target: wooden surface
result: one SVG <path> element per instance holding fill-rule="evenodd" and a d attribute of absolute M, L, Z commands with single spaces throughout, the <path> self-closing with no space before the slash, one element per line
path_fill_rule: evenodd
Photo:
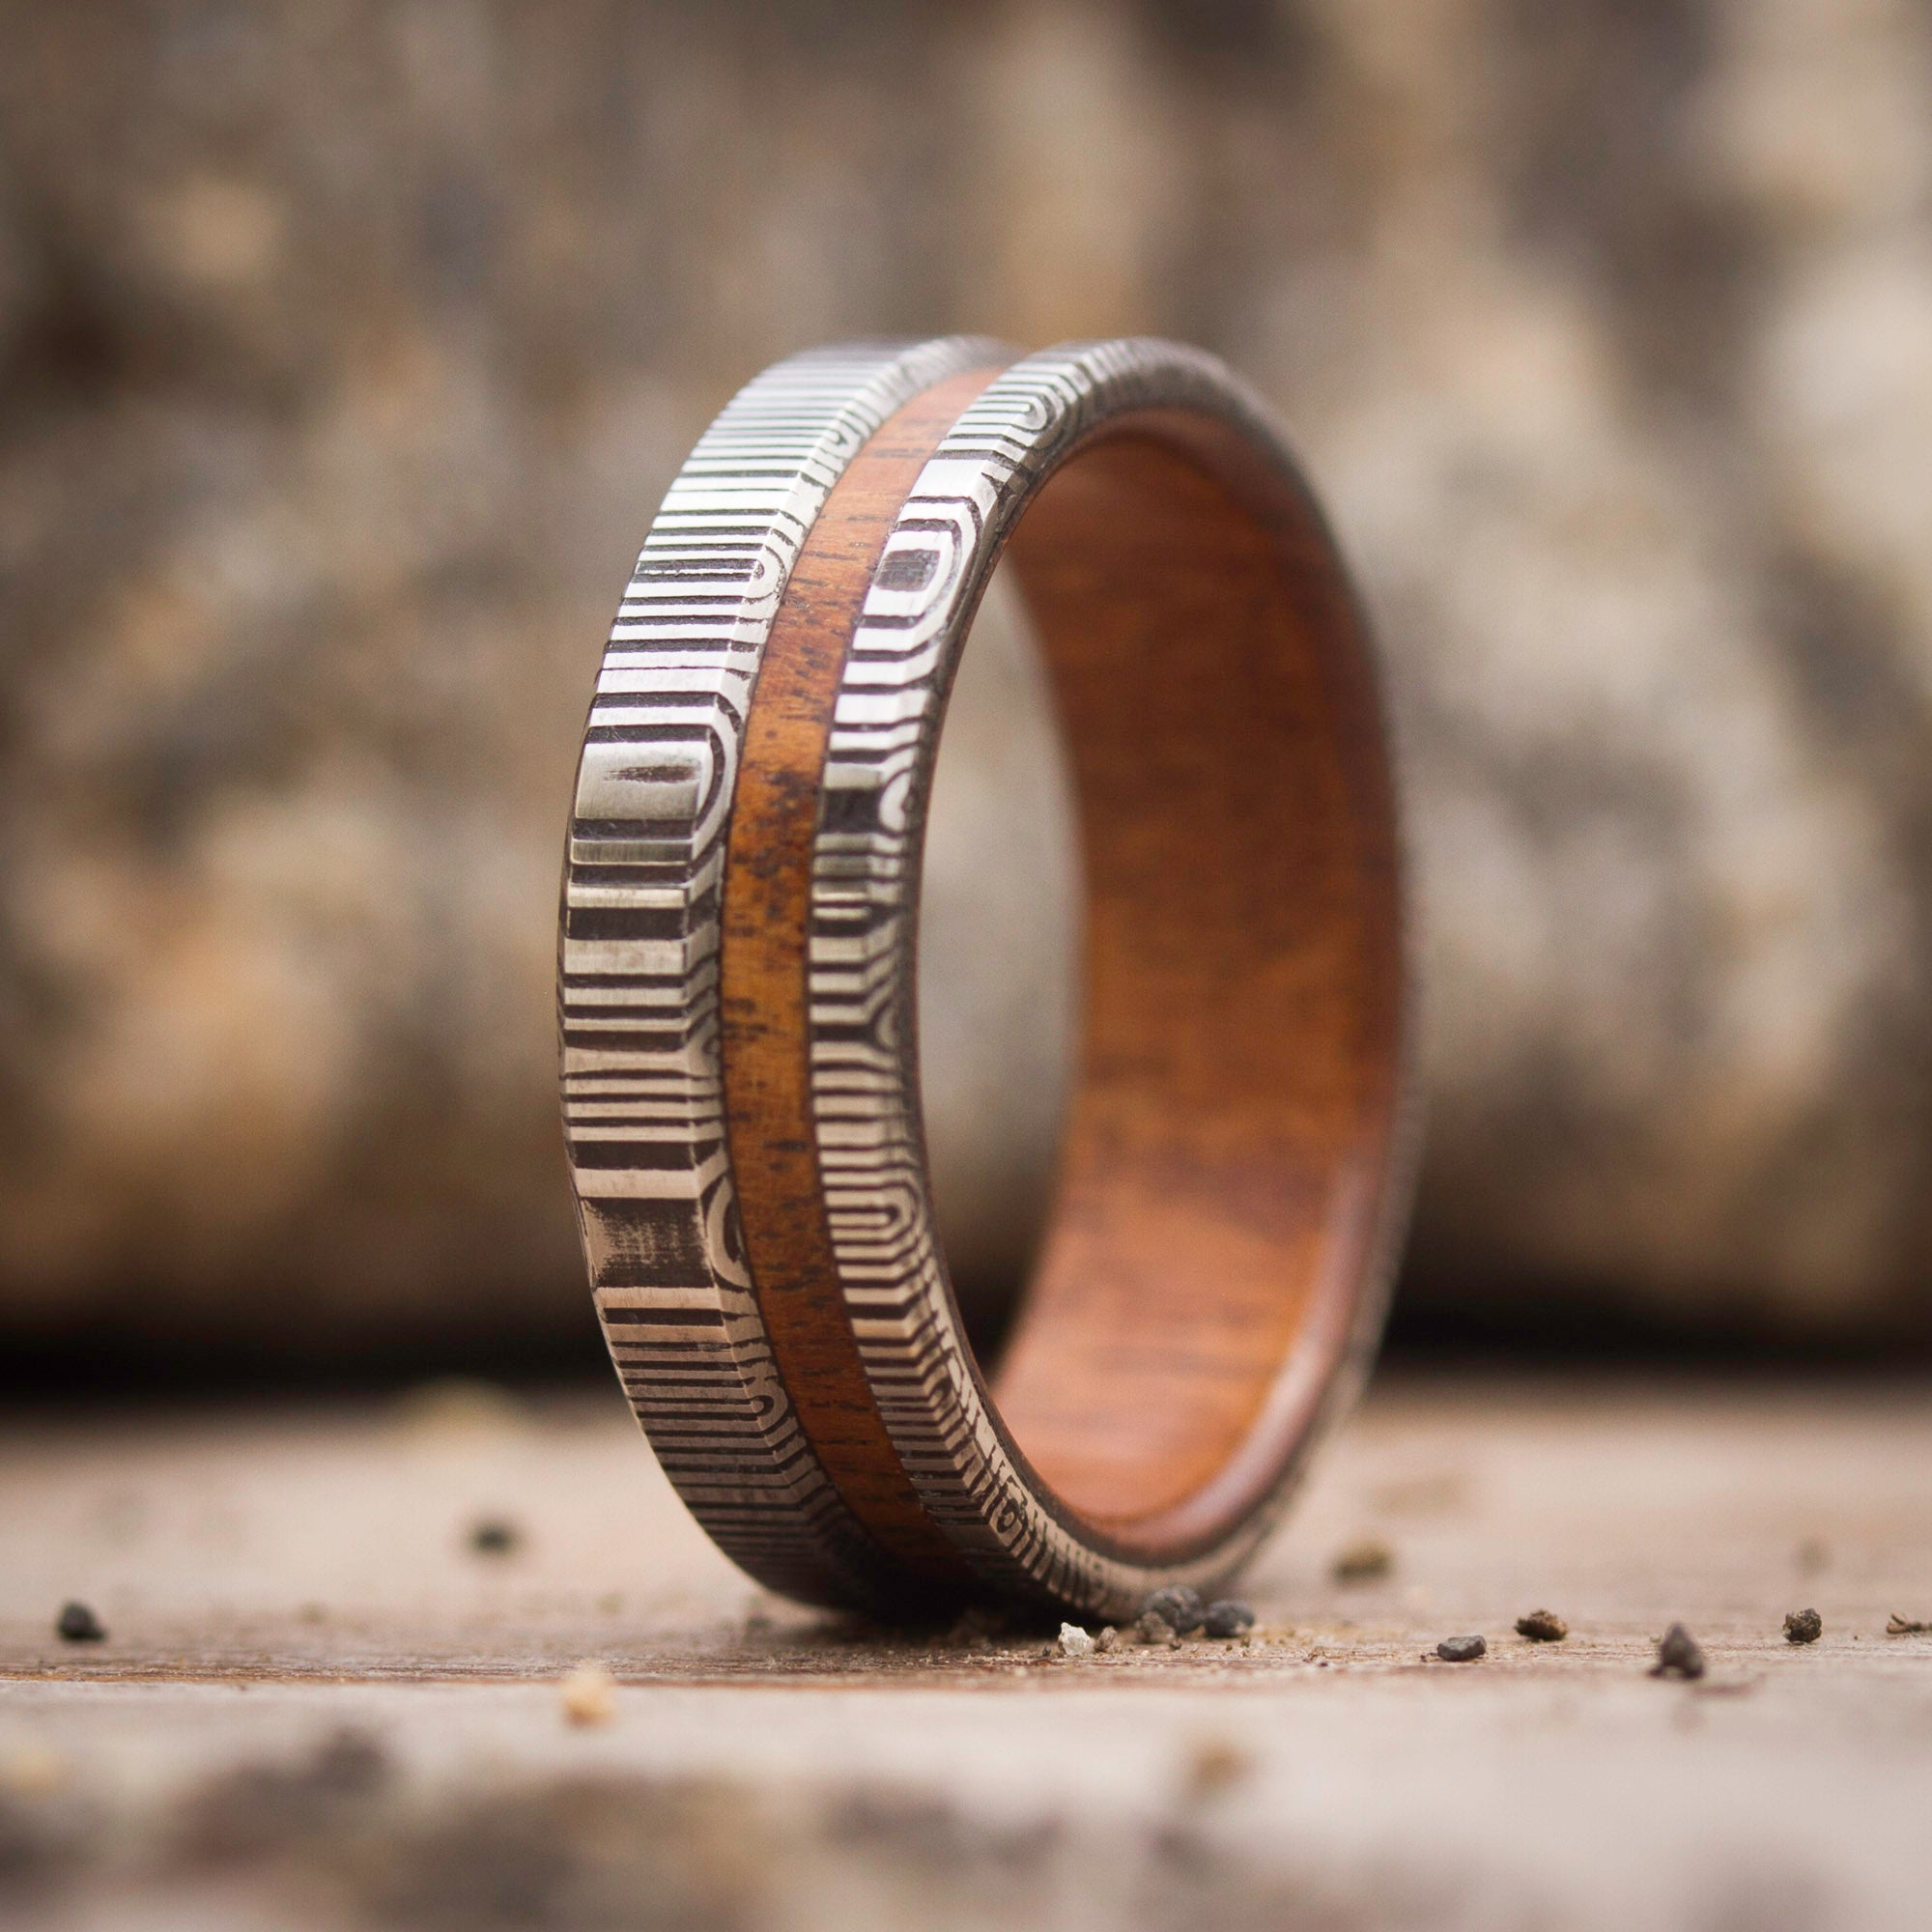
<path fill-rule="evenodd" d="M 1306 497 L 1222 423 L 1175 410 L 1129 413 L 1050 477 L 1015 529 L 1011 549 L 1065 723 L 1080 803 L 1086 943 L 1081 1076 L 1068 1113 L 1055 1211 L 995 1385 L 1005 1426 L 1067 1509 L 1152 1560 L 1176 1560 L 1234 1535 L 1300 1459 L 1372 1305 L 1381 1307 L 1389 1220 L 1406 1218 L 1406 1174 L 1391 1175 L 1406 1048 L 1402 893 L 1386 737 L 1371 650 L 1343 568 Z"/>
<path fill-rule="evenodd" d="M 11 1420 L 0 1456 L 0 1917 L 34 1925 L 1321 1926 L 1815 1928 L 1921 1926 L 1932 1879 L 1932 1637 L 1886 1637 L 1886 1614 L 1932 1615 L 1932 1405 L 1923 1389 L 1434 1383 L 1384 1384 L 1321 1463 L 1305 1502 L 1252 1575 L 1256 1640 L 1060 1661 L 1037 1634 L 968 1642 L 889 1637 L 788 1608 L 747 1585 L 682 1514 L 612 1392 L 528 1403 L 455 1388 L 363 1406 Z M 1652 1637 L 1678 1617 L 1702 1638 L 1712 1668 L 1693 1686 L 1648 1677 Z M 568 1722 L 558 1680 L 590 1658 L 617 1680 L 609 1721 Z M 1328 1573 L 1337 1550 L 1368 1536 L 1393 1553 L 1385 1579 L 1343 1587 Z M 68 1597 L 88 1600 L 110 1631 L 98 1647 L 61 1644 L 51 1621 Z M 1571 1622 L 1565 1644 L 1534 1647 L 1510 1634 L 1517 1615 L 1547 1605 Z M 1480 1664 L 1424 1662 L 1437 1637 L 1476 1629 L 1491 1642 Z M 1807 1605 L 1823 1612 L 1824 1639 L 1801 1650 L 1781 1640 L 1782 1614 Z M 469 1533 L 485 1517 L 518 1530 L 507 1555 L 477 1554 Z"/>

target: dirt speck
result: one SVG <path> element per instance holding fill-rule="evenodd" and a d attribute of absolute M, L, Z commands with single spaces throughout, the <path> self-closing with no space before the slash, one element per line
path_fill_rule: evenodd
<path fill-rule="evenodd" d="M 511 1554 L 518 1548 L 523 1539 L 518 1526 L 504 1518 L 486 1517 L 473 1523 L 469 1533 L 469 1546 L 473 1552 L 484 1555 L 500 1556 Z"/>
<path fill-rule="evenodd" d="M 71 1643 L 102 1641 L 106 1636 L 106 1631 L 92 1608 L 80 1601 L 69 1601 L 61 1609 L 56 1620 L 56 1632 L 63 1640 Z"/>
<path fill-rule="evenodd" d="M 1179 1634 L 1163 1616 L 1150 1609 L 1141 1615 L 1134 1626 L 1134 1634 L 1139 1643 L 1145 1646 L 1176 1648 L 1181 1640 Z"/>
<path fill-rule="evenodd" d="M 1366 1539 L 1348 1546 L 1334 1557 L 1331 1567 L 1331 1577 L 1339 1584 L 1359 1584 L 1384 1579 L 1393 1573 L 1395 1559 L 1393 1551 L 1386 1543 L 1374 1539 Z"/>
<path fill-rule="evenodd" d="M 1186 1787 L 1188 1796 L 1197 1800 L 1210 1797 L 1232 1788 L 1251 1776 L 1255 1766 L 1249 1753 L 1231 1740 L 1220 1737 L 1206 1737 L 1195 1742 L 1187 1763 Z"/>
<path fill-rule="evenodd" d="M 1255 1613 L 1251 1605 L 1240 1600 L 1219 1600 L 1208 1605 L 1204 1618 L 1203 1629 L 1206 1635 L 1215 1639 L 1228 1639 L 1239 1636 L 1252 1629 L 1255 1622 Z"/>
<path fill-rule="evenodd" d="M 1804 1645 L 1816 1642 L 1822 1634 L 1823 1627 L 1821 1615 L 1815 1608 L 1804 1608 L 1787 1613 L 1783 1621 L 1783 1633 L 1787 1642 L 1796 1645 Z"/>
<path fill-rule="evenodd" d="M 1656 1677 L 1674 1676 L 1689 1680 L 1702 1677 L 1706 1668 L 1706 1661 L 1700 1646 L 1682 1622 L 1672 1624 L 1658 1644 L 1657 1661 L 1650 1673 Z"/>
<path fill-rule="evenodd" d="M 1569 1634 L 1568 1623 L 1554 1612 L 1546 1608 L 1538 1608 L 1517 1619 L 1515 1628 L 1519 1635 L 1535 1642 L 1556 1642 L 1565 1639 Z"/>
<path fill-rule="evenodd" d="M 615 1685 L 608 1669 L 596 1662 L 586 1662 L 580 1664 L 563 1679 L 560 1688 L 560 1703 L 566 1720 L 573 1725 L 591 1726 L 607 1723 L 614 1718 L 616 1710 Z"/>
<path fill-rule="evenodd" d="M 1140 1608 L 1142 1616 L 1154 1615 L 1162 1619 L 1178 1634 L 1185 1635 L 1201 1628 L 1205 1617 L 1205 1607 L 1198 1592 L 1188 1585 L 1174 1585 L 1155 1590 L 1143 1600 Z"/>

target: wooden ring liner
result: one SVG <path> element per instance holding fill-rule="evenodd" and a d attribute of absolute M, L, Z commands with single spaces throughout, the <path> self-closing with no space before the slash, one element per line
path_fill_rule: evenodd
<path fill-rule="evenodd" d="M 1213 358 L 1159 341 L 1080 345 L 1016 360 L 991 343 L 961 341 L 828 352 L 776 366 L 723 414 L 668 497 L 614 626 L 587 732 L 566 874 L 560 983 L 566 1119 L 587 1255 L 612 1356 L 668 1472 L 722 1546 L 777 1589 L 902 1614 L 989 1594 L 1119 1618 L 1160 1582 L 1219 1583 L 1255 1548 L 1373 1350 L 1406 1182 L 1403 902 L 1389 750 L 1372 646 L 1335 549 L 1266 412 Z M 1052 1215 L 1012 1338 L 990 1388 L 966 1342 L 932 1225 L 919 1112 L 915 981 L 920 847 L 949 688 L 980 594 L 1005 550 L 1040 637 L 1076 779 L 1087 886 L 1084 1041 Z"/>

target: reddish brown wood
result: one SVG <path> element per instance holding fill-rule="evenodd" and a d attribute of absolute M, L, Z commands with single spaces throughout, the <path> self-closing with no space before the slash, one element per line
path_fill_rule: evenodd
<path fill-rule="evenodd" d="M 1124 425 L 1055 474 L 1021 522 L 1011 546 L 1065 721 L 1079 792 L 1088 895 L 1084 1061 L 1044 1251 L 997 1385 L 1003 1417 L 1033 1464 L 1074 1512 L 1152 1553 L 1217 1534 L 1258 1503 L 1292 1448 L 1346 1341 L 1370 1263 L 1393 1114 L 1403 987 L 1396 836 L 1377 696 L 1358 618 L 1305 505 L 1258 480 L 1232 437 L 1152 419 Z"/>
<path fill-rule="evenodd" d="M 1299 1450 L 1355 1328 L 1384 1206 L 1402 1051 L 1403 955 L 1393 797 L 1369 648 L 1333 552 L 1306 498 L 1235 429 L 1203 416 L 1152 410 L 1119 418 L 1046 482 L 1011 541 L 1073 749 L 1087 871 L 1086 1042 L 1056 1209 L 996 1391 L 1004 1423 L 1069 1526 L 1151 1565 L 1187 1559 L 1248 1519 Z M 722 972 L 726 1120 L 753 1277 L 774 1357 L 807 1436 L 855 1514 L 909 1573 L 950 1587 L 966 1574 L 894 1451 L 855 1346 L 825 1219 L 809 1087 L 806 943 L 819 783 L 841 666 L 872 571 L 921 465 L 992 370 L 943 383 L 894 416 L 836 485 L 795 568 L 768 645 L 747 724 L 725 877 Z"/>

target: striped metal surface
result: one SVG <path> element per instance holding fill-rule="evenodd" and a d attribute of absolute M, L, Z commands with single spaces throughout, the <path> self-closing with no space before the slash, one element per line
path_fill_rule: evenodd
<path fill-rule="evenodd" d="M 775 1589 L 825 1603 L 866 1603 L 881 1561 L 805 1443 L 772 1362 L 746 1268 L 720 1098 L 718 987 L 719 911 L 724 842 L 746 710 L 766 639 L 801 542 L 852 454 L 902 402 L 947 375 L 988 357 L 986 344 L 958 339 L 818 351 L 775 365 L 729 403 L 683 466 L 648 535 L 612 626 L 586 725 L 564 875 L 559 965 L 559 1016 L 565 1128 L 584 1246 L 606 1340 L 626 1392 L 665 1469 L 705 1529 L 743 1567 Z"/>

